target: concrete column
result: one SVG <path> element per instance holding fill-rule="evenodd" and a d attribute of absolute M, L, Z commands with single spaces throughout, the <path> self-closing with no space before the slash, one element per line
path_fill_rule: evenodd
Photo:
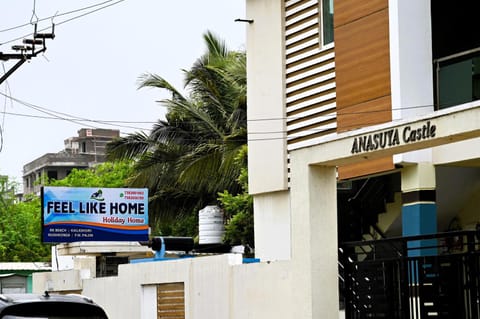
<path fill-rule="evenodd" d="M 334 167 L 315 166 L 307 165 L 301 152 L 292 152 L 291 161 L 291 220 L 293 280 L 294 298 L 293 303 L 298 311 L 297 318 L 333 318 L 338 319 L 339 315 L 337 233 L 336 180 L 336 171 Z"/>
<path fill-rule="evenodd" d="M 407 236 L 432 234 L 437 232 L 437 217 L 436 196 L 435 187 L 436 189 L 435 168 L 432 163 L 418 163 L 418 164 L 404 167 L 402 171 L 402 232 L 403 236 Z M 417 256 L 434 255 L 438 252 L 436 248 L 426 248 L 413 250 L 409 252 L 409 256 Z M 425 240 L 411 243 L 410 242 L 409 248 L 431 246 L 436 244 L 436 240 Z"/>
<path fill-rule="evenodd" d="M 254 195 L 254 200 L 255 256 L 263 261 L 291 260 L 291 238 L 290 234 L 291 230 L 290 209 L 290 193 L 286 191 L 279 192 Z"/>

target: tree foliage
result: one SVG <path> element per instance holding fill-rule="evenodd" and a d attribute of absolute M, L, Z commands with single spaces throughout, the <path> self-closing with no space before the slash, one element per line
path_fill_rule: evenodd
<path fill-rule="evenodd" d="M 128 183 L 128 178 L 133 174 L 133 163 L 130 161 L 118 161 L 116 162 L 106 162 L 93 167 L 89 169 L 73 169 L 66 178 L 59 180 L 51 180 L 47 182 L 47 186 L 87 187 L 107 187 L 118 188 L 125 187 Z"/>
<path fill-rule="evenodd" d="M 186 218 L 209 204 L 217 204 L 217 193 L 227 190 L 234 195 L 242 190 L 237 180 L 240 173 L 239 167 L 234 164 L 234 159 L 242 146 L 246 144 L 246 88 L 245 53 L 228 49 L 223 41 L 210 32 L 204 34 L 207 50 L 193 65 L 189 70 L 183 70 L 185 77 L 185 89 L 188 95 L 184 95 L 161 76 L 154 74 L 145 74 L 139 78 L 139 88 L 156 88 L 169 92 L 172 97 L 159 102 L 168 109 L 164 120 L 159 120 L 153 127 L 149 134 L 138 132 L 119 139 L 107 145 L 107 153 L 110 160 L 127 159 L 135 159 L 135 173 L 129 185 L 135 187 L 149 187 L 150 196 L 150 211 L 156 213 L 150 220 L 154 229 L 164 221 Z"/>
<path fill-rule="evenodd" d="M 5 181 L 1 184 L 0 193 L 0 261 L 5 262 L 20 262 L 49 261 L 51 257 L 50 246 L 41 242 L 41 205 L 40 198 L 33 194 L 28 196 L 24 201 L 18 202 L 15 201 L 15 186 Z M 127 183 L 127 179 L 132 173 L 132 163 L 126 162 L 106 163 L 100 164 L 93 168 L 84 170 L 78 169 L 74 169 L 64 180 L 51 180 L 46 183 L 50 186 L 89 187 L 124 187 Z"/>
<path fill-rule="evenodd" d="M 238 181 L 241 184 L 243 192 L 234 195 L 226 190 L 219 194 L 219 200 L 227 218 L 227 224 L 225 228 L 225 234 L 224 239 L 226 243 L 233 245 L 244 245 L 251 248 L 254 248 L 254 229 L 253 206 L 253 200 L 252 196 L 248 194 L 248 188 L 247 155 L 247 147 L 245 146 L 236 158 L 236 162 L 241 171 Z"/>
<path fill-rule="evenodd" d="M 1 201 L 0 202 L 0 262 L 19 262 L 50 261 L 50 246 L 41 243 L 41 216 L 40 201 L 37 196 L 29 197 L 27 201 L 16 203 L 14 195 L 15 186 L 7 183 L 3 183 L 0 192 Z"/>

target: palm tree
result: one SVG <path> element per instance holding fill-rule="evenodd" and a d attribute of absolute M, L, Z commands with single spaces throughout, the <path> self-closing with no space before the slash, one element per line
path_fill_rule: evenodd
<path fill-rule="evenodd" d="M 245 52 L 230 51 L 223 42 L 211 32 L 205 32 L 204 37 L 207 48 L 206 53 L 195 61 L 190 70 L 182 70 L 185 74 L 185 88 L 189 95 L 185 96 L 162 77 L 154 74 L 143 74 L 139 80 L 139 88 L 150 87 L 166 90 L 171 94 L 171 98 L 159 102 L 167 108 L 166 120 L 158 120 L 149 134 L 139 132 L 129 135 L 107 145 L 107 153 L 110 160 L 125 159 L 135 159 L 135 173 L 129 184 L 135 187 L 148 187 L 151 195 L 149 209 L 159 215 L 151 214 L 151 221 L 158 221 L 159 217 L 177 216 L 191 213 L 216 200 L 218 193 L 227 190 L 234 194 L 242 190 L 236 178 L 240 175 L 240 167 L 233 161 L 240 149 L 247 143 L 246 124 L 246 77 Z"/>

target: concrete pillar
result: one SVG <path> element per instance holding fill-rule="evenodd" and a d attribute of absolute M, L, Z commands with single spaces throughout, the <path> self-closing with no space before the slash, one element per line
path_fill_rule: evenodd
<path fill-rule="evenodd" d="M 419 164 L 404 167 L 402 171 L 402 232 L 403 236 L 407 236 L 432 234 L 437 232 L 437 220 L 435 167 L 432 163 L 417 163 Z M 436 248 L 428 248 L 424 249 L 417 249 L 409 251 L 409 256 L 419 256 L 434 255 L 438 252 Z M 424 240 L 416 242 L 410 243 L 409 248 L 423 247 L 435 245 L 437 240 Z"/>
<path fill-rule="evenodd" d="M 293 303 L 298 311 L 297 318 L 330 318 L 339 319 L 338 268 L 336 186 L 336 171 L 334 167 L 315 166 L 307 165 L 301 155 L 302 152 L 292 152 L 291 157 L 291 221 L 293 280 L 294 298 Z"/>

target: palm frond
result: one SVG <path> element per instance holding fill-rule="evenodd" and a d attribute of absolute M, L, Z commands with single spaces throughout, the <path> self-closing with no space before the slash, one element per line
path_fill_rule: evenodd
<path fill-rule="evenodd" d="M 212 32 L 208 31 L 203 35 L 207 51 L 194 62 L 191 68 L 185 71 L 185 96 L 161 76 L 149 73 L 141 75 L 138 80 L 138 88 L 155 88 L 168 91 L 172 97 L 158 101 L 168 110 L 165 119 L 157 121 L 148 135 L 143 133 L 135 133 L 111 143 L 107 148 L 108 158 L 117 159 L 129 158 L 135 160 L 134 174 L 130 180 L 130 187 L 148 187 L 150 199 L 149 205 L 151 222 L 157 224 L 169 218 L 178 218 L 201 208 L 205 205 L 216 201 L 217 194 L 226 190 L 233 194 L 241 190 L 241 186 L 237 179 L 243 169 L 236 159 L 244 150 L 247 142 L 246 89 L 246 52 L 231 51 L 221 39 Z"/>
<path fill-rule="evenodd" d="M 107 159 L 112 161 L 115 160 L 136 159 L 147 151 L 152 147 L 152 143 L 148 136 L 143 132 L 137 132 L 124 137 L 119 138 L 107 143 L 106 147 Z"/>

